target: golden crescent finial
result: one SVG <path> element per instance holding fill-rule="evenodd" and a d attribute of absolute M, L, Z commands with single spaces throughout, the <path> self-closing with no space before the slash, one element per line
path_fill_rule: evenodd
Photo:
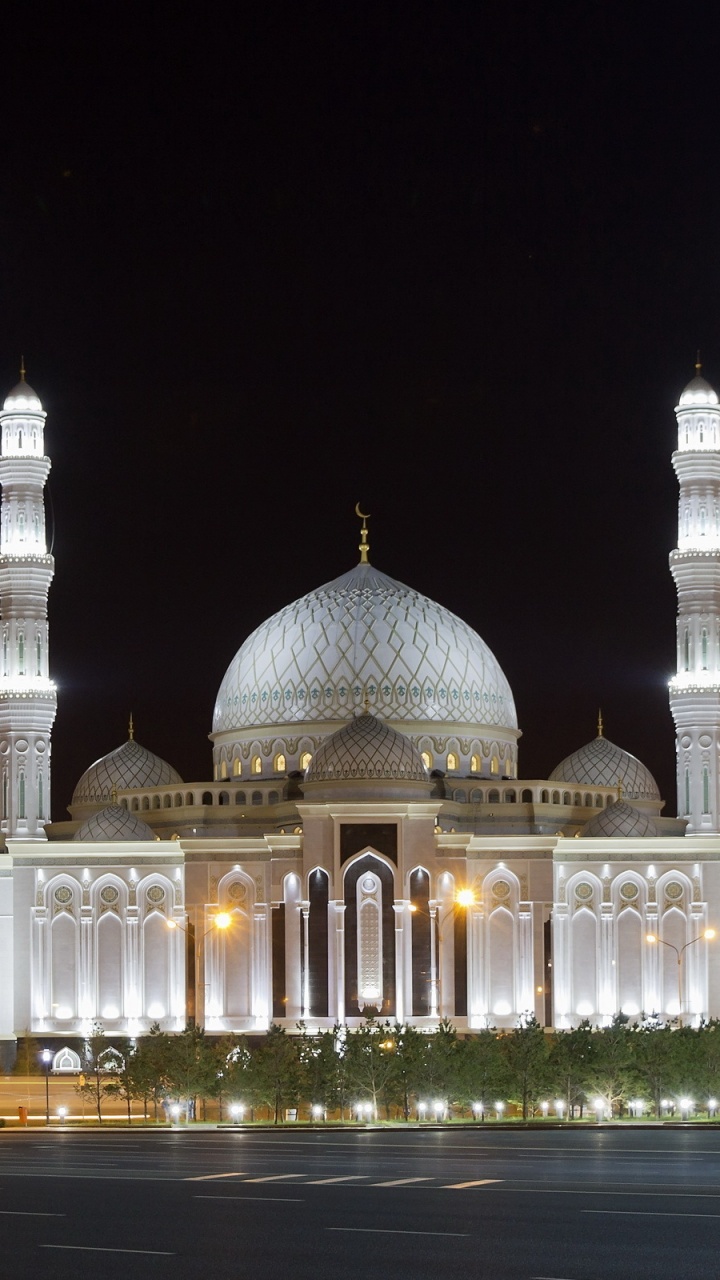
<path fill-rule="evenodd" d="M 367 521 L 370 517 L 369 513 L 362 513 L 359 502 L 357 502 L 355 508 L 355 513 L 363 522 L 361 529 L 361 541 L 358 548 L 360 552 L 360 564 L 365 564 L 369 563 L 368 555 L 369 551 Z"/>
<path fill-rule="evenodd" d="M 696 355 L 696 361 L 695 365 L 696 375 L 700 376 L 702 368 L 701 357 L 701 353 L 698 348 Z"/>
<path fill-rule="evenodd" d="M 20 378 L 21 382 L 25 382 L 26 369 L 24 363 L 24 357 L 21 353 L 20 362 Z"/>
<path fill-rule="evenodd" d="M 128 736 L 130 741 L 134 741 L 134 724 L 132 712 L 130 712 L 128 731 Z"/>
<path fill-rule="evenodd" d="M 604 727 L 602 714 L 602 710 L 598 709 L 597 736 L 598 738 L 602 738 L 604 735 Z"/>

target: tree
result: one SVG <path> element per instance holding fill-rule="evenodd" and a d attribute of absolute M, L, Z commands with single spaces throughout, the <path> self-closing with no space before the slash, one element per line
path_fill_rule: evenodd
<path fill-rule="evenodd" d="M 572 1118 L 576 1105 L 582 1107 L 585 1097 L 585 1083 L 590 1064 L 593 1032 L 589 1021 L 585 1018 L 576 1029 L 557 1032 L 552 1037 L 548 1058 L 549 1080 L 555 1093 L 564 1099 L 568 1118 Z"/>
<path fill-rule="evenodd" d="M 614 1017 L 611 1025 L 592 1033 L 585 1086 L 586 1093 L 600 1097 L 611 1115 L 615 1110 L 620 1112 L 631 1090 L 633 1079 L 629 1036 L 633 1035 L 628 1026 L 628 1017 L 619 1013 Z"/>
<path fill-rule="evenodd" d="M 145 1069 L 140 1051 L 133 1041 L 125 1041 L 118 1056 L 114 1079 L 105 1085 L 105 1096 L 117 1097 L 125 1101 L 127 1110 L 127 1120 L 130 1125 L 132 1120 L 131 1104 L 133 1100 L 146 1098 L 147 1084 Z"/>
<path fill-rule="evenodd" d="M 381 1023 L 370 1017 L 365 1023 L 347 1036 L 345 1051 L 348 1083 L 355 1092 L 367 1096 L 371 1100 L 374 1120 L 378 1119 L 378 1105 L 381 1098 L 387 1103 L 387 1094 L 395 1072 L 394 1053 L 394 1026 L 388 1022 Z"/>
<path fill-rule="evenodd" d="M 502 1050 L 500 1041 L 495 1031 L 487 1029 L 458 1042 L 457 1074 L 455 1094 L 463 1109 L 479 1104 L 482 1119 L 497 1099 L 508 1097 L 511 1087 L 511 1080 L 506 1056 Z"/>
<path fill-rule="evenodd" d="M 537 1100 L 540 1090 L 546 1087 L 548 1076 L 548 1056 L 546 1038 L 543 1029 L 534 1016 L 528 1016 L 511 1032 L 501 1036 L 500 1042 L 509 1072 L 510 1097 L 521 1106 L 523 1119 L 527 1119 L 529 1112 Z"/>
<path fill-rule="evenodd" d="M 254 1094 L 274 1113 L 274 1123 L 278 1124 L 285 1106 L 297 1102 L 300 1091 L 301 1075 L 297 1044 L 293 1038 L 288 1036 L 284 1028 L 272 1024 L 258 1049 L 251 1054 L 248 1073 L 250 1084 Z"/>
<path fill-rule="evenodd" d="M 182 1033 L 167 1038 L 166 1057 L 167 1091 L 185 1101 L 188 1119 L 195 1119 L 196 1102 L 198 1097 L 205 1099 L 216 1091 L 218 1070 L 220 1066 L 216 1049 L 206 1038 L 202 1028 L 193 1025 L 185 1028 Z"/>
<path fill-rule="evenodd" d="M 92 1024 L 91 1031 L 84 1044 L 84 1070 L 75 1089 L 78 1094 L 91 1098 L 95 1106 L 99 1123 L 103 1122 L 102 1109 L 102 1100 L 109 1093 L 108 1067 L 103 1064 L 102 1057 L 106 1048 L 104 1027 L 99 1021 Z"/>
<path fill-rule="evenodd" d="M 27 1028 L 18 1043 L 17 1057 L 13 1069 L 13 1075 L 29 1076 L 41 1074 L 40 1057 L 40 1047 L 38 1041 Z"/>
<path fill-rule="evenodd" d="M 638 1081 L 641 1088 L 652 1098 L 655 1115 L 660 1119 L 662 1098 L 677 1088 L 681 1056 L 680 1033 L 666 1025 L 652 1024 L 637 1026 L 628 1040 L 631 1071 Z"/>

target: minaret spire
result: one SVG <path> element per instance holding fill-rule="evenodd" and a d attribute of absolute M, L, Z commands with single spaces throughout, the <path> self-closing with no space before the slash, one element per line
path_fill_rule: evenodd
<path fill-rule="evenodd" d="M 720 407 L 717 394 L 706 382 L 696 385 L 702 366 L 697 352 L 696 376 L 683 391 L 676 409 L 679 443 L 672 460 L 679 484 L 679 521 L 677 549 L 670 554 L 670 566 L 677 592 L 677 672 L 669 686 L 670 704 L 676 730 L 678 815 L 688 819 L 687 834 L 720 832 L 720 787 L 717 768 L 720 757 Z"/>
<path fill-rule="evenodd" d="M 130 741 L 134 741 L 134 728 L 133 715 L 130 711 L 128 730 L 128 737 Z"/>
<path fill-rule="evenodd" d="M 45 839 L 44 826 L 50 818 L 50 738 L 56 712 L 56 687 L 49 677 L 47 596 L 54 573 L 54 561 L 46 546 L 44 490 L 51 464 L 44 451 L 45 412 L 38 397 L 25 380 L 24 360 L 21 356 L 20 381 L 6 398 L 0 416 L 0 653 L 0 827 L 6 836 L 28 839 Z"/>
<path fill-rule="evenodd" d="M 601 708 L 598 709 L 597 732 L 597 737 L 601 739 L 604 735 L 604 726 L 603 721 L 602 712 Z"/>
<path fill-rule="evenodd" d="M 355 508 L 356 515 L 363 521 L 360 533 L 361 541 L 358 548 L 360 552 L 360 564 L 365 564 L 369 563 L 369 550 L 367 520 L 371 518 L 369 513 L 365 515 L 360 509 L 360 505 L 358 501 Z"/>

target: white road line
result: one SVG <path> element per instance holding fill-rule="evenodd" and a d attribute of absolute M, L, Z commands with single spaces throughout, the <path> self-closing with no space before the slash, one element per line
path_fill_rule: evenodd
<path fill-rule="evenodd" d="M 235 1202 L 255 1201 L 305 1203 L 301 1198 L 273 1197 L 243 1196 L 201 1195 L 197 1195 L 192 1198 L 206 1200 L 231 1200 Z"/>
<path fill-rule="evenodd" d="M 246 1177 L 247 1175 L 243 1172 L 228 1172 L 220 1174 L 195 1176 L 183 1178 L 186 1181 L 193 1181 L 214 1180 L 235 1177 Z"/>
<path fill-rule="evenodd" d="M 174 1252 L 164 1251 L 100 1247 L 46 1244 L 41 1244 L 37 1247 L 49 1249 L 59 1249 L 77 1251 L 108 1252 L 113 1252 L 159 1256 L 176 1256 Z"/>
<path fill-rule="evenodd" d="M 346 1182 L 352 1180 L 356 1180 L 367 1177 L 369 1175 L 344 1175 L 340 1176 L 330 1177 L 310 1181 L 307 1185 L 322 1185 Z"/>
<path fill-rule="evenodd" d="M 482 1179 L 480 1180 L 470 1181 L 453 1184 L 445 1184 L 439 1189 L 463 1189 L 476 1186 L 488 1185 L 493 1183 L 497 1183 L 503 1181 L 498 1179 Z"/>
<path fill-rule="evenodd" d="M 665 1217 L 670 1216 L 710 1218 L 720 1222 L 720 1214 L 687 1213 L 668 1211 L 637 1211 L 605 1210 L 585 1209 L 580 1212 L 607 1215 L 636 1216 L 656 1216 Z"/>
<path fill-rule="evenodd" d="M 720 1193 L 691 1192 L 681 1193 L 660 1190 L 656 1191 L 633 1191 L 625 1189 L 620 1193 L 616 1190 L 600 1191 L 585 1189 L 559 1189 L 554 1187 L 546 1188 L 520 1188 L 509 1185 L 502 1189 L 518 1194 L 584 1195 L 589 1196 L 616 1196 L 620 1195 L 630 1197 L 670 1198 L 674 1200 L 678 1198 L 720 1198 Z M 493 1189 L 501 1189 L 499 1186 Z"/>
<path fill-rule="evenodd" d="M 385 1234 L 408 1234 L 428 1236 L 457 1237 L 468 1237 L 471 1233 L 437 1232 L 368 1228 L 340 1227 L 326 1227 L 325 1229 L 329 1231 L 360 1233 Z"/>
<path fill-rule="evenodd" d="M 65 1217 L 65 1213 L 50 1213 L 34 1211 L 16 1211 L 0 1210 L 0 1215 L 5 1216 L 32 1216 L 55 1217 Z"/>
<path fill-rule="evenodd" d="M 424 1181 L 430 1181 L 431 1177 L 411 1177 L 409 1178 L 404 1178 L 378 1182 L 370 1184 L 370 1185 L 378 1187 L 385 1186 L 389 1187 L 396 1186 L 401 1186 Z"/>
<path fill-rule="evenodd" d="M 246 1182 L 253 1183 L 265 1183 L 275 1181 L 286 1181 L 292 1179 L 304 1178 L 306 1175 L 302 1173 L 294 1173 L 292 1174 L 287 1174 L 271 1175 L 253 1178 L 248 1178 Z"/>

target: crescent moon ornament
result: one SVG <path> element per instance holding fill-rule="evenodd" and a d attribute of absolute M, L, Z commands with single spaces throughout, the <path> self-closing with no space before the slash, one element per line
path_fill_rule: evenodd
<path fill-rule="evenodd" d="M 366 514 L 361 511 L 359 502 L 357 502 L 355 508 L 355 513 L 363 522 L 361 528 L 361 541 L 358 548 L 360 552 L 360 564 L 365 564 L 369 563 L 368 555 L 369 551 L 367 521 L 370 517 L 369 513 Z"/>

